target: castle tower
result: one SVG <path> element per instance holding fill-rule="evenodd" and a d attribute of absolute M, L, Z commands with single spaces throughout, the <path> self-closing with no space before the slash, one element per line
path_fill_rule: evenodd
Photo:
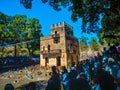
<path fill-rule="evenodd" d="M 51 32 L 49 36 L 45 37 L 41 37 L 40 42 L 40 65 L 43 66 L 53 66 L 51 65 L 60 66 L 65 66 L 67 67 L 74 63 L 75 63 L 76 65 L 79 60 L 79 46 L 77 38 L 76 39 L 73 35 L 73 28 L 71 26 L 64 22 L 60 23 L 54 24 L 51 25 Z"/>

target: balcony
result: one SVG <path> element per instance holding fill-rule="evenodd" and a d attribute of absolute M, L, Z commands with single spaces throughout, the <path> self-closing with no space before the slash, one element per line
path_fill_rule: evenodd
<path fill-rule="evenodd" d="M 59 38 L 61 36 L 58 34 L 52 34 L 52 38 Z"/>
<path fill-rule="evenodd" d="M 41 51 L 41 54 L 51 54 L 56 53 L 60 53 L 62 51 L 59 49 L 55 49 L 53 50 L 49 50 Z"/>

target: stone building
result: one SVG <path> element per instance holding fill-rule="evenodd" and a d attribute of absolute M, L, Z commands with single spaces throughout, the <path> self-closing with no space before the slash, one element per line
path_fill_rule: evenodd
<path fill-rule="evenodd" d="M 79 46 L 77 38 L 76 39 L 73 35 L 73 28 L 71 26 L 64 22 L 60 23 L 54 24 L 51 25 L 51 31 L 50 35 L 45 37 L 41 37 L 40 42 L 40 65 L 43 66 L 53 66 L 51 65 L 60 66 L 65 66 L 67 67 L 74 63 L 74 65 L 75 63 L 76 65 L 79 60 Z"/>

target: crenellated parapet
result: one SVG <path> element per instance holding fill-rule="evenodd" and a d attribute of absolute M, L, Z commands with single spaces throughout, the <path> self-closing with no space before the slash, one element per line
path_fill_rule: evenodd
<path fill-rule="evenodd" d="M 65 22 L 58 22 L 60 23 L 53 24 L 51 25 L 51 29 L 56 29 L 54 28 L 62 27 L 69 28 L 69 30 L 73 30 L 73 27 L 68 24 Z"/>

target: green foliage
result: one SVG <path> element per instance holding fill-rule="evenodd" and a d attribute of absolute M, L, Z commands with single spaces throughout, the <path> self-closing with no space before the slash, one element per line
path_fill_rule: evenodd
<path fill-rule="evenodd" d="M 97 41 L 93 38 L 92 39 L 90 43 L 90 46 L 92 50 L 97 50 L 95 51 L 99 50 L 100 46 Z"/>
<path fill-rule="evenodd" d="M 84 36 L 81 36 L 80 41 L 80 42 L 84 42 L 83 43 L 87 44 L 87 42 L 88 38 Z"/>
<path fill-rule="evenodd" d="M 39 23 L 39 20 L 34 18 L 31 18 L 27 20 L 26 23 L 26 30 L 25 34 L 26 32 L 25 38 L 26 36 L 26 40 L 32 39 L 33 40 L 34 38 L 35 41 L 28 44 L 25 46 L 27 47 L 30 54 L 33 54 L 34 51 L 40 48 L 40 42 L 38 41 L 40 37 L 41 35 L 42 37 L 42 34 L 40 30 L 41 26 Z"/>
<path fill-rule="evenodd" d="M 92 50 L 96 50 L 96 51 L 100 49 L 100 45 L 99 44 L 95 38 L 92 38 L 91 43 L 90 41 L 90 46 Z"/>
<path fill-rule="evenodd" d="M 105 20 L 109 20 L 109 18 L 111 15 L 113 19 L 114 17 L 113 21 L 114 19 L 114 22 L 111 22 L 109 23 L 120 24 L 120 9 L 119 4 L 120 6 L 120 1 L 118 0 L 46 0 L 50 3 L 51 3 L 53 4 L 49 4 L 56 10 L 58 10 L 58 7 L 60 10 L 61 6 L 65 7 L 66 6 L 68 7 L 69 11 L 73 12 L 72 13 L 71 17 L 73 21 L 77 21 L 77 19 L 82 18 L 83 22 L 82 29 L 84 32 L 98 32 L 99 30 L 98 26 L 99 27 L 98 21 L 99 21 L 101 16 L 99 15 L 105 15 L 102 17 L 106 16 L 109 17 Z M 108 24 L 107 27 L 109 27 Z M 43 1 L 45 0 L 41 0 Z M 106 23 L 105 21 L 104 23 Z M 117 26 L 119 26 L 118 24 Z M 62 4 L 63 3 L 65 4 Z M 54 8 L 55 7 L 57 8 Z"/>
<path fill-rule="evenodd" d="M 0 13 L 0 18 L 1 16 L 0 21 L 0 48 L 2 48 L 7 45 L 12 45 L 12 43 L 14 47 L 15 45 L 15 56 L 17 52 L 16 53 L 17 47 L 16 49 L 16 44 L 20 46 L 19 47 L 25 46 L 29 49 L 27 50 L 31 52 L 28 53 L 31 54 L 36 50 L 38 50 L 40 45 L 39 46 L 40 42 L 40 37 L 43 36 L 40 29 L 41 29 L 41 25 L 39 24 L 39 20 L 34 18 L 32 18 L 26 19 L 28 18 L 24 15 L 18 15 L 12 16 L 14 17 L 8 16 L 6 15 L 1 12 Z M 27 43 L 24 42 L 28 41 L 27 42 Z M 18 44 L 19 43 L 21 44 Z"/>
<path fill-rule="evenodd" d="M 80 51 L 87 51 L 89 47 L 88 46 L 88 45 L 83 42 L 79 42 Z"/>
<path fill-rule="evenodd" d="M 99 39 L 102 40 L 103 39 L 109 43 L 114 44 L 118 42 L 119 40 L 120 42 L 120 21 L 119 23 L 120 18 L 118 18 L 118 16 L 113 13 L 109 14 L 111 13 L 109 13 L 105 15 L 104 16 L 102 20 L 102 25 L 103 27 L 100 31 L 99 35 Z"/>
<path fill-rule="evenodd" d="M 88 48 L 87 42 L 88 38 L 84 36 L 83 35 L 80 39 L 79 46 L 81 51 L 86 51 Z"/>
<path fill-rule="evenodd" d="M 32 5 L 32 1 L 34 0 L 20 0 L 20 4 L 24 4 L 22 5 L 27 9 L 31 9 Z"/>
<path fill-rule="evenodd" d="M 84 32 L 91 33 L 91 32 L 99 34 L 98 33 L 100 32 L 99 36 L 101 36 L 103 37 L 99 39 L 106 38 L 104 39 L 108 42 L 114 43 L 118 40 L 120 40 L 120 0 L 40 0 L 44 3 L 49 3 L 50 6 L 53 7 L 54 10 L 60 11 L 63 7 L 67 7 L 68 9 L 68 11 L 72 12 L 71 18 L 74 22 L 78 20 L 80 17 L 82 20 L 82 31 Z M 29 9 L 31 8 L 32 0 L 19 0 L 25 3 L 21 3 L 25 6 L 25 8 Z M 103 29 L 101 32 L 100 29 L 99 28 L 102 23 L 102 27 Z M 106 40 L 108 39 L 112 39 L 112 41 Z M 117 38 L 117 40 L 113 39 L 116 38 Z M 24 5 L 28 5 L 27 7 Z"/>

